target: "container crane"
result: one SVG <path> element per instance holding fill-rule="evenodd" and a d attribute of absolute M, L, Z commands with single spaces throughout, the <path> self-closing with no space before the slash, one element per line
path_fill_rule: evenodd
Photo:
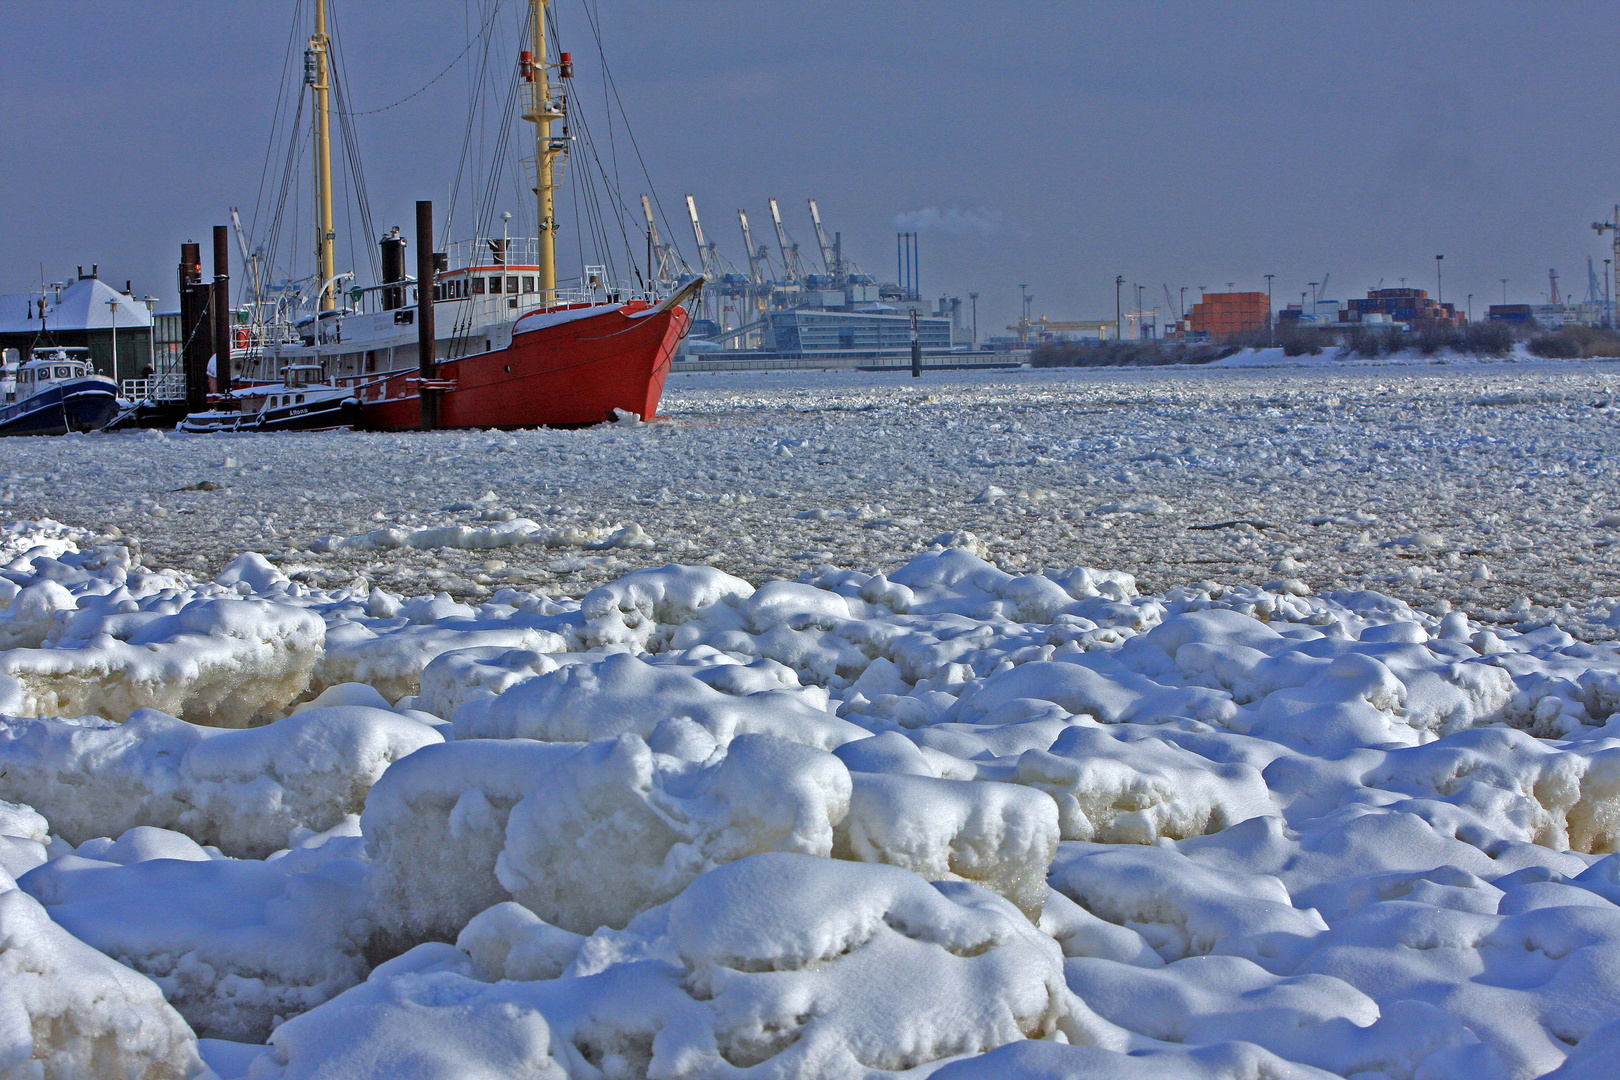
<path fill-rule="evenodd" d="M 683 267 L 682 263 L 671 244 L 662 243 L 656 226 L 650 198 L 644 193 L 641 200 L 647 225 L 648 234 L 656 262 L 654 280 L 661 291 L 667 293 L 673 288 L 681 274 Z"/>
<path fill-rule="evenodd" d="M 779 243 L 779 247 L 784 265 L 784 274 L 785 282 L 790 285 L 801 284 L 805 275 L 798 244 L 790 242 L 784 227 L 778 203 L 775 198 L 770 198 L 768 202 Z"/>
<path fill-rule="evenodd" d="M 745 210 L 739 208 L 738 215 L 748 260 L 750 281 L 756 288 L 765 285 L 769 277 L 768 248 L 764 245 L 755 246 L 752 236 L 750 224 Z"/>
<path fill-rule="evenodd" d="M 810 213 L 826 273 L 834 277 L 840 277 L 844 272 L 840 255 L 829 241 L 821 220 L 816 200 L 812 197 L 808 202 Z"/>
<path fill-rule="evenodd" d="M 1606 231 L 1612 233 L 1613 245 L 1613 271 L 1616 276 L 1614 295 L 1620 295 L 1620 205 L 1615 205 L 1613 215 L 1609 221 L 1593 223 L 1592 227 L 1601 236 Z M 1605 325 L 1614 325 L 1613 297 L 1612 295 L 1606 312 Z M 1504 284 L 1504 304 L 1506 290 Z"/>
<path fill-rule="evenodd" d="M 704 274 L 711 281 L 719 280 L 720 275 L 718 253 L 714 244 L 706 241 L 693 195 L 687 193 L 686 202 L 697 245 Z"/>

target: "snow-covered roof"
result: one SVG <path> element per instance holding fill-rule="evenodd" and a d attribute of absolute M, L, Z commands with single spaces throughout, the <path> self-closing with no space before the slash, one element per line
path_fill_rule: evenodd
<path fill-rule="evenodd" d="M 85 277 L 65 285 L 58 294 L 54 288 L 45 289 L 46 323 L 50 329 L 66 331 L 105 330 L 112 328 L 115 315 L 118 329 L 149 328 L 153 319 L 144 302 L 118 291 L 96 277 Z M 40 293 L 0 294 L 0 333 L 30 333 L 40 329 L 38 305 Z"/>

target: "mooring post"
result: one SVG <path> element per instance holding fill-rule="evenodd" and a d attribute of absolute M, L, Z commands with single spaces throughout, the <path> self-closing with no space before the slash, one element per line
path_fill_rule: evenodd
<path fill-rule="evenodd" d="M 913 378 L 920 378 L 922 372 L 921 351 L 917 312 L 915 308 L 911 309 L 910 329 L 911 373 Z"/>
<path fill-rule="evenodd" d="M 212 332 L 215 361 L 215 392 L 229 395 L 232 389 L 233 376 L 231 355 L 232 341 L 231 314 L 229 292 L 229 232 L 226 226 L 215 225 L 213 229 L 213 256 L 214 276 L 212 286 Z"/>
<path fill-rule="evenodd" d="M 202 284 L 200 244 L 186 241 L 182 246 L 178 275 L 183 339 L 182 356 L 186 387 L 187 409 L 192 413 L 207 409 L 207 384 L 206 363 L 211 347 L 211 325 L 208 319 L 210 285 Z"/>
<path fill-rule="evenodd" d="M 430 389 L 428 383 L 437 377 L 435 346 L 434 301 L 435 266 L 433 240 L 433 213 L 431 201 L 417 201 L 416 206 L 417 273 L 417 314 L 418 334 L 420 425 L 423 431 L 437 429 L 439 422 L 439 399 L 437 389 Z"/>

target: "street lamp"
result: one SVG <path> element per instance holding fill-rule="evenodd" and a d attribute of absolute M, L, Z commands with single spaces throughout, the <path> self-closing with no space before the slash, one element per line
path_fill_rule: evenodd
<path fill-rule="evenodd" d="M 1267 326 L 1271 345 L 1275 345 L 1275 328 L 1273 314 L 1272 289 L 1274 274 L 1264 274 L 1267 284 L 1268 309 Z"/>
<path fill-rule="evenodd" d="M 1125 280 L 1123 275 L 1117 275 L 1116 280 L 1116 341 L 1122 340 L 1122 321 L 1121 290 Z"/>
<path fill-rule="evenodd" d="M 118 300 L 115 298 L 105 301 L 110 310 L 111 328 L 112 360 L 111 365 L 113 378 L 117 378 L 118 367 L 117 336 L 116 337 L 117 323 Z"/>
<path fill-rule="evenodd" d="M 1507 289 L 1508 279 L 1502 277 L 1500 280 L 1502 287 L 1503 305 L 1507 305 Z"/>
<path fill-rule="evenodd" d="M 1604 327 L 1612 327 L 1613 321 L 1613 315 L 1610 271 L 1612 259 L 1605 259 L 1604 292 Z"/>
<path fill-rule="evenodd" d="M 1437 285 L 1437 304 L 1443 305 L 1443 281 L 1441 269 L 1442 265 L 1443 255 L 1436 255 Z"/>

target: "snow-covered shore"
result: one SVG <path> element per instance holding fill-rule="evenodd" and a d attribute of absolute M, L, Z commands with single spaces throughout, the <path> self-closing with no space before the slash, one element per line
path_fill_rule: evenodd
<path fill-rule="evenodd" d="M 1551 626 L 1523 634 L 1361 590 L 1314 596 L 1299 583 L 1142 593 L 1128 573 L 1085 569 L 1009 574 L 949 536 L 886 575 L 827 566 L 757 584 L 703 565 L 641 569 L 568 600 L 510 588 L 478 601 L 302 585 L 250 554 L 213 579 L 142 567 L 123 549 L 46 522 L 4 533 L 0 754 L 0 1076 L 271 1077 L 881 1077 L 1496 1078 L 1608 1076 L 1620 1020 L 1620 645 L 1583 643 Z M 161 685 L 161 712 L 139 695 Z"/>

